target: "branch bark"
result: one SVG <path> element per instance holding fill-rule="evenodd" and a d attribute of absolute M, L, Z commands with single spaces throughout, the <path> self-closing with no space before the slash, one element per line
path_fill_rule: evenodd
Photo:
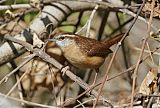
<path fill-rule="evenodd" d="M 92 3 L 77 1 L 61 1 L 59 2 L 52 2 L 44 6 L 44 7 L 39 15 L 33 21 L 28 28 L 25 29 L 18 34 L 14 36 L 15 38 L 20 40 L 25 41 L 32 44 L 33 42 L 33 38 L 32 40 L 33 33 L 35 33 L 40 37 L 38 38 L 42 39 L 46 38 L 47 34 L 47 32 L 51 30 L 52 27 L 52 31 L 57 27 L 60 22 L 61 22 L 69 15 L 73 12 L 75 11 L 88 10 L 94 9 L 96 3 Z M 25 52 L 24 48 L 20 45 L 15 43 L 9 42 L 10 43 L 6 42 L 0 47 L 0 65 L 1 65 L 8 62 L 8 61 L 13 59 L 13 58 L 17 57 Z M 105 9 L 109 8 L 103 5 L 98 8 L 102 9 Z M 49 27 L 48 25 L 52 25 L 50 26 Z M 47 29 L 47 25 L 48 27 Z"/>
<path fill-rule="evenodd" d="M 34 47 L 30 44 L 14 38 L 9 36 L 5 36 L 5 40 L 6 39 L 10 41 L 14 42 L 23 46 L 29 51 L 33 53 L 33 55 L 29 58 L 35 57 L 33 56 L 37 56 L 39 57 L 45 61 L 53 65 L 57 68 L 61 70 L 61 72 L 66 74 L 69 78 L 81 86 L 83 89 L 87 90 L 91 87 L 79 77 L 78 77 L 69 70 L 65 70 L 65 71 L 64 73 L 61 69 L 63 68 L 63 65 L 61 64 L 53 58 L 51 57 L 42 50 L 43 48 L 42 49 L 36 48 L 32 48 Z M 107 99 L 100 95 L 100 99 L 102 100 L 103 104 L 109 106 L 113 106 L 113 105 L 110 100 Z M 24 73 L 21 77 L 20 79 L 11 89 L 6 95 L 7 98 L 9 95 L 15 88 L 21 80 L 27 73 Z M 96 97 L 97 97 L 98 93 L 94 90 L 91 90 L 91 94 L 87 92 L 86 94 Z M 3 78 L 1 82 L 5 81 L 3 80 Z M 9 76 L 8 74 L 6 77 L 6 79 L 8 75 Z"/>

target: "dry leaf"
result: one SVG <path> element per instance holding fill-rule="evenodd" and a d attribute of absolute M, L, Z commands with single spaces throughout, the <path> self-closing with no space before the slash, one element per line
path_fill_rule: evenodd
<path fill-rule="evenodd" d="M 160 28 L 156 33 L 154 32 L 150 32 L 150 37 L 155 40 L 159 42 L 160 42 Z"/>
<path fill-rule="evenodd" d="M 31 4 L 34 8 L 35 7 L 40 10 L 41 8 L 41 0 L 30 0 L 30 6 Z"/>
<path fill-rule="evenodd" d="M 38 37 L 36 33 L 33 33 L 33 46 L 36 47 L 41 48 L 43 46 L 44 42 L 38 38 Z"/>
<path fill-rule="evenodd" d="M 143 81 L 140 87 L 139 92 L 140 93 L 144 94 L 145 95 L 149 95 L 155 92 L 155 91 L 157 87 L 157 69 L 151 69 L 146 76 Z"/>
<path fill-rule="evenodd" d="M 14 18 L 15 14 L 14 16 L 14 13 L 9 10 L 6 10 L 5 13 L 5 17 L 9 19 Z"/>
<path fill-rule="evenodd" d="M 160 5 L 158 1 L 158 0 L 155 1 L 155 6 L 153 12 L 153 17 L 158 17 L 156 16 L 160 17 Z M 150 0 L 151 1 L 147 1 L 143 9 L 144 12 L 148 14 L 150 14 L 150 13 L 152 9 L 152 1 Z"/>

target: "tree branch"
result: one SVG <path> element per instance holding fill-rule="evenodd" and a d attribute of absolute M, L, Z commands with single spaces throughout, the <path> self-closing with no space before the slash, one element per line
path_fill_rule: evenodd
<path fill-rule="evenodd" d="M 37 18 L 35 18 L 28 28 L 25 29 L 18 34 L 14 36 L 15 38 L 20 40 L 25 41 L 32 44 L 33 42 L 33 38 L 32 40 L 33 33 L 36 33 L 39 37 L 41 39 L 47 38 L 46 37 L 51 29 L 52 27 L 52 31 L 57 27 L 59 23 L 63 21 L 67 16 L 71 14 L 71 12 L 75 11 L 88 10 L 92 9 L 95 7 L 96 3 L 92 3 L 76 1 L 62 1 L 60 2 L 54 2 L 50 3 L 43 8 L 41 12 Z M 13 59 L 13 58 L 17 57 L 25 52 L 23 48 L 24 47 L 20 45 L 15 43 L 11 43 L 5 42 L 0 48 L 0 65 L 1 65 L 8 62 L 8 61 Z M 98 8 L 105 8 L 103 9 L 109 8 L 105 6 L 101 6 Z M 50 25 L 52 26 L 47 26 Z"/>

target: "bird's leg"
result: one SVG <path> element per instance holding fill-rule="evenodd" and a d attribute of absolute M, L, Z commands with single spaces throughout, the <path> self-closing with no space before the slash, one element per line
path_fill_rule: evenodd
<path fill-rule="evenodd" d="M 95 85 L 97 77 L 99 70 L 99 68 L 97 68 L 95 69 L 96 73 L 97 74 L 95 74 L 93 82 L 90 87 L 93 87 Z M 91 96 L 91 91 L 93 90 L 90 90 L 89 93 Z"/>
<path fill-rule="evenodd" d="M 64 75 L 67 70 L 71 70 L 72 68 L 72 64 L 71 64 L 67 61 L 65 61 L 63 67 L 60 69 L 62 73 L 62 76 L 64 76 Z"/>
<path fill-rule="evenodd" d="M 96 82 L 97 77 L 99 70 L 99 68 L 98 68 L 94 70 L 96 71 L 96 73 L 92 84 L 93 86 Z"/>

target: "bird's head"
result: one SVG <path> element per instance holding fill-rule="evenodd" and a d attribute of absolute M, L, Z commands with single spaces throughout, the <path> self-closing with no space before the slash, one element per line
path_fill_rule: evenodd
<path fill-rule="evenodd" d="M 48 39 L 48 41 L 52 41 L 56 43 L 56 45 L 60 47 L 61 48 L 62 48 L 66 47 L 74 42 L 74 38 L 77 36 L 73 34 L 72 35 L 70 34 L 63 33 L 65 34 L 59 34 L 55 35 L 52 39 Z"/>

